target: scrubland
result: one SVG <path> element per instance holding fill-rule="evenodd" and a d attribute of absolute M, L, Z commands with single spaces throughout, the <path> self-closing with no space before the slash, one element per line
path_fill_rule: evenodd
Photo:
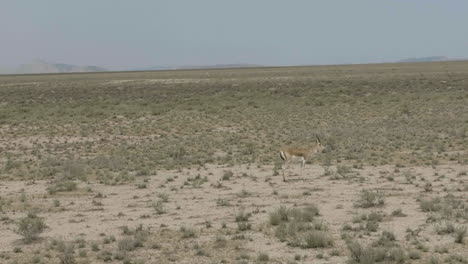
<path fill-rule="evenodd" d="M 0 263 L 346 263 L 468 263 L 468 62 L 454 62 L 203 70 L 0 76 Z M 302 172 L 296 163 L 287 169 L 288 182 L 282 181 L 278 149 L 284 146 L 312 146 L 318 134 L 327 151 L 313 157 Z"/>

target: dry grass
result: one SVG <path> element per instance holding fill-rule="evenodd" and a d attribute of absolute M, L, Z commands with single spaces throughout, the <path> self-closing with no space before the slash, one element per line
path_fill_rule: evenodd
<path fill-rule="evenodd" d="M 467 62 L 443 62 L 435 63 L 338 66 L 119 73 L 0 76 L 0 263 L 336 263 L 466 263 L 468 212 L 466 193 L 468 189 L 468 117 Z M 285 185 L 278 174 L 279 165 L 278 148 L 287 145 L 313 145 L 315 134 L 319 135 L 328 150 L 307 163 L 302 182 L 299 166 L 292 165 L 288 171 L 291 181 Z M 26 214 L 33 211 L 39 216 L 32 217 Z"/>

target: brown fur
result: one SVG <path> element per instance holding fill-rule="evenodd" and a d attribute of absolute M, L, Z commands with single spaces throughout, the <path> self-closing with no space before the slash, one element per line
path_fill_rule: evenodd
<path fill-rule="evenodd" d="M 285 173 L 284 172 L 286 167 L 291 161 L 293 159 L 296 157 L 300 157 L 302 162 L 301 167 L 302 169 L 305 165 L 305 163 L 313 154 L 322 152 L 325 148 L 326 147 L 323 147 L 319 139 L 317 137 L 316 145 L 309 148 L 304 148 L 292 147 L 282 148 L 280 151 L 280 157 L 283 159 L 284 163 L 282 167 L 283 173 L 283 181 L 287 182 L 286 181 Z"/>

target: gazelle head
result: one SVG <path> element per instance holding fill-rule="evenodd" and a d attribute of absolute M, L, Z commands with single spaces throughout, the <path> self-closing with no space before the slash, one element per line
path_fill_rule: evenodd
<path fill-rule="evenodd" d="M 315 152 L 317 153 L 324 152 L 325 148 L 321 143 L 320 139 L 316 134 L 316 145 Z"/>

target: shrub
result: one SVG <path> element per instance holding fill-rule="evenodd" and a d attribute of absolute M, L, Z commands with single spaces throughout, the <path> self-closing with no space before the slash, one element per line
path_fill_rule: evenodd
<path fill-rule="evenodd" d="M 396 210 L 392 211 L 391 215 L 397 217 L 403 217 L 408 216 L 404 213 L 403 212 L 401 208 L 397 208 L 399 209 L 394 209 Z"/>
<path fill-rule="evenodd" d="M 331 237 L 329 235 L 322 231 L 315 231 L 315 230 L 307 233 L 304 238 L 305 244 L 305 248 L 322 248 L 329 247 L 333 245 L 333 241 Z"/>
<path fill-rule="evenodd" d="M 373 243 L 375 247 L 376 246 L 381 246 L 388 247 L 395 246 L 395 242 L 394 242 L 396 239 L 395 235 L 391 232 L 387 231 L 383 231 L 379 239 Z"/>
<path fill-rule="evenodd" d="M 251 214 L 250 213 L 246 213 L 244 212 L 246 211 L 242 210 L 236 215 L 235 220 L 237 222 L 244 222 L 248 221 L 249 217 L 250 219 Z"/>
<path fill-rule="evenodd" d="M 160 193 L 156 196 L 158 196 L 162 202 L 167 203 L 169 200 L 169 194 L 165 193 Z"/>
<path fill-rule="evenodd" d="M 465 226 L 460 226 L 455 229 L 455 242 L 458 243 L 463 243 L 464 241 L 464 239 L 467 233 L 467 227 Z"/>
<path fill-rule="evenodd" d="M 269 223 L 274 226 L 276 226 L 275 231 L 275 235 L 281 242 L 288 242 L 288 245 L 295 247 L 311 248 L 328 247 L 334 244 L 331 237 L 325 232 L 327 229 L 326 225 L 320 221 L 315 221 L 315 217 L 319 215 L 319 211 L 317 207 L 313 205 L 302 208 L 287 208 L 282 206 L 270 213 Z"/>
<path fill-rule="evenodd" d="M 406 252 L 403 249 L 396 245 L 391 245 L 387 244 L 384 246 L 378 244 L 380 243 L 374 243 L 374 246 L 363 247 L 359 242 L 355 241 L 348 241 L 347 243 L 350 254 L 350 261 L 347 263 L 372 264 L 380 262 L 387 263 L 404 263 L 407 258 Z"/>
<path fill-rule="evenodd" d="M 274 225 L 278 225 L 282 222 L 287 222 L 289 217 L 288 214 L 288 210 L 286 207 L 282 206 L 281 205 L 278 209 L 270 213 L 270 224 L 276 226 Z"/>
<path fill-rule="evenodd" d="M 233 172 L 229 170 L 230 171 L 225 171 L 222 177 L 223 182 L 224 181 L 226 181 L 230 180 L 231 176 L 232 178 L 234 174 Z"/>
<path fill-rule="evenodd" d="M 68 192 L 73 191 L 77 189 L 77 183 L 73 181 L 67 180 L 63 181 L 56 182 L 54 185 L 49 186 L 47 189 L 49 193 L 50 194 L 54 194 L 58 192 Z"/>
<path fill-rule="evenodd" d="M 446 225 L 439 225 L 435 227 L 436 233 L 440 235 L 449 234 L 454 233 L 455 231 L 455 227 L 452 223 L 448 222 L 444 224 Z"/>
<path fill-rule="evenodd" d="M 20 219 L 18 223 L 18 226 L 17 233 L 23 236 L 24 240 L 26 243 L 30 243 L 38 238 L 39 234 L 43 232 L 46 227 L 47 227 L 43 219 L 44 218 L 38 217 L 35 213 L 31 212 L 25 217 Z"/>
<path fill-rule="evenodd" d="M 421 200 L 420 203 L 421 210 L 424 212 L 435 212 L 440 210 L 441 208 L 441 199 L 439 198 L 434 198 L 430 200 Z"/>
<path fill-rule="evenodd" d="M 238 229 L 239 231 L 243 231 L 250 230 L 251 228 L 251 224 L 247 222 L 238 222 Z"/>
<path fill-rule="evenodd" d="M 181 227 L 180 230 L 182 233 L 182 238 L 192 238 L 196 237 L 196 233 L 195 229 L 187 227 Z"/>
<path fill-rule="evenodd" d="M 357 201 L 355 205 L 356 207 L 367 208 L 380 206 L 384 205 L 384 198 L 382 193 L 375 191 L 363 190 L 361 193 L 360 200 Z"/>
<path fill-rule="evenodd" d="M 73 180 L 75 179 L 80 180 L 86 180 L 86 170 L 85 165 L 78 161 L 70 160 L 69 160 L 64 163 L 62 168 L 63 170 L 63 177 L 64 179 Z"/>
<path fill-rule="evenodd" d="M 133 251 L 137 246 L 137 242 L 135 239 L 126 237 L 128 238 L 123 238 L 123 239 L 118 241 L 118 249 L 122 251 Z"/>
<path fill-rule="evenodd" d="M 76 262 L 74 254 L 74 248 L 72 244 L 69 244 L 65 246 L 62 252 L 63 253 L 59 255 L 60 263 L 63 264 L 75 264 Z"/>
<path fill-rule="evenodd" d="M 167 213 L 166 212 L 166 211 L 163 204 L 163 201 L 157 201 L 152 204 L 152 206 L 156 212 L 156 213 L 160 215 L 161 214 Z"/>
<path fill-rule="evenodd" d="M 264 253 L 260 253 L 257 258 L 258 261 L 261 262 L 268 262 L 269 260 L 270 259 L 268 254 Z"/>

